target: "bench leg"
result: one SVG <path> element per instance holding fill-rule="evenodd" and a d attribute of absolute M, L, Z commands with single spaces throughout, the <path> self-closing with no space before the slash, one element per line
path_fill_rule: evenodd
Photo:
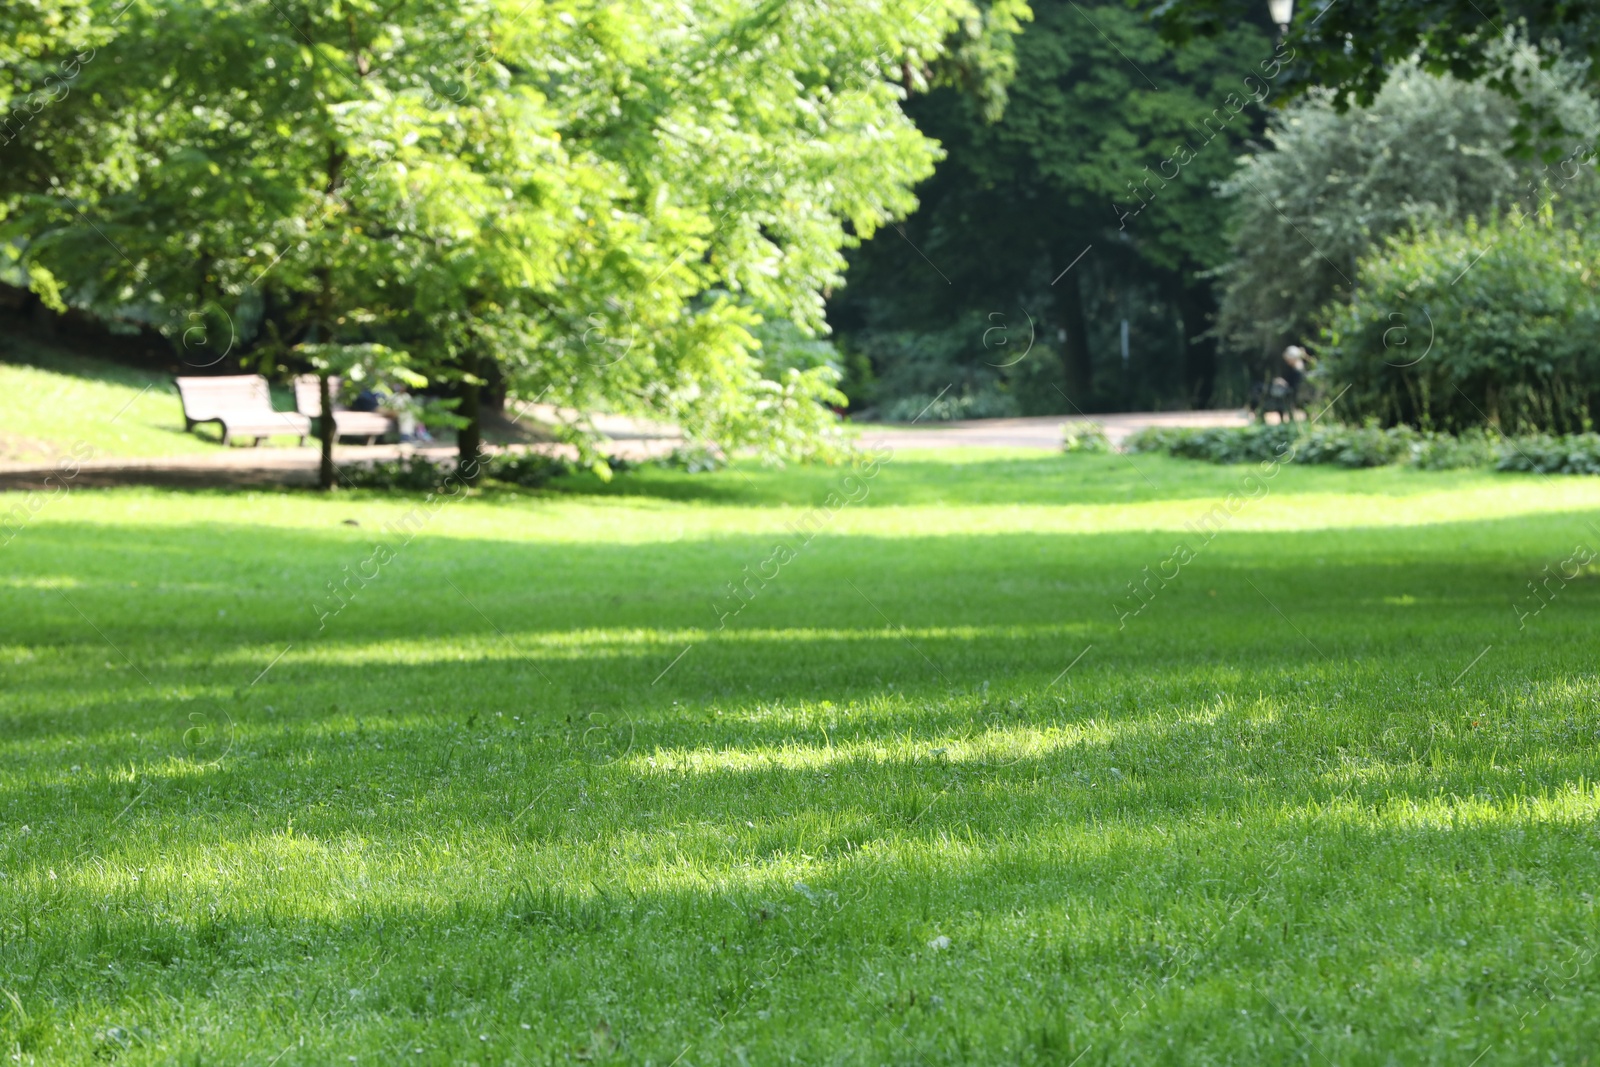
<path fill-rule="evenodd" d="M 228 429 L 224 426 L 222 436 L 221 443 L 224 447 L 231 445 L 231 435 Z"/>

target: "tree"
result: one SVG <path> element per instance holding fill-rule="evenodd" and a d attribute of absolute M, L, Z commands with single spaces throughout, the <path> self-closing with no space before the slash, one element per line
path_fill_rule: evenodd
<path fill-rule="evenodd" d="M 900 111 L 907 92 L 961 72 L 990 88 L 1008 70 L 1004 44 L 1026 10 L 1017 0 L 827 4 L 654 3 L 340 0 L 335 4 L 135 0 L 113 21 L 109 3 L 87 5 L 114 32 L 65 98 L 40 116 L 36 141 L 0 147 L 0 170 L 13 174 L 4 231 L 36 290 L 82 308 L 155 322 L 174 337 L 203 338 L 208 360 L 224 334 L 258 361 L 291 360 L 295 345 L 381 345 L 409 353 L 411 368 L 460 396 L 462 467 L 476 469 L 478 395 L 492 368 L 516 395 L 586 412 L 602 409 L 670 418 L 725 446 L 778 443 L 793 456 L 816 450 L 817 434 L 766 433 L 769 418 L 822 430 L 809 409 L 835 396 L 829 367 L 785 368 L 769 377 L 753 330 L 766 318 L 822 329 L 822 290 L 842 283 L 842 249 L 915 207 L 911 187 L 929 172 L 937 149 Z M 592 457 L 598 434 L 581 420 L 565 430 Z M 66 166 L 92 152 L 103 161 L 95 168 Z"/>
<path fill-rule="evenodd" d="M 318 377 L 320 414 L 317 429 L 320 441 L 319 485 L 325 490 L 332 489 L 337 481 L 333 458 L 333 443 L 336 435 L 332 383 L 334 376 L 350 382 L 379 379 L 393 379 L 411 388 L 422 388 L 428 380 L 410 369 L 408 354 L 377 344 L 302 344 L 295 347 L 294 353 L 313 367 Z"/>
<path fill-rule="evenodd" d="M 1590 81 L 1600 76 L 1600 20 L 1592 4 L 1570 0 L 1390 0 L 1384 3 L 1341 3 L 1337 0 L 1314 0 L 1296 5 L 1286 41 L 1298 61 L 1288 70 L 1285 85 L 1295 92 L 1318 86 L 1334 92 L 1337 103 L 1371 104 L 1392 71 L 1415 58 L 1427 72 L 1467 81 L 1503 72 L 1497 53 L 1498 43 L 1508 30 L 1523 33 L 1533 41 L 1555 45 L 1570 59 L 1585 60 Z M 1167 39 L 1182 43 L 1227 32 L 1238 19 L 1257 16 L 1261 0 L 1167 0 L 1154 15 Z M 1550 142 L 1564 132 L 1552 116 L 1532 106 L 1520 113 L 1519 143 L 1527 143 L 1536 132 Z M 1501 79 L 1497 86 L 1515 97 L 1517 86 Z"/>
<path fill-rule="evenodd" d="M 1557 178 L 1563 199 L 1574 205 L 1594 200 L 1600 188 L 1591 169 L 1574 165 L 1558 173 L 1512 155 L 1518 105 L 1486 84 L 1430 74 L 1416 64 L 1402 64 L 1370 104 L 1339 111 L 1329 93 L 1317 91 L 1299 99 L 1273 119 L 1268 148 L 1253 153 L 1221 188 L 1232 201 L 1232 256 L 1221 272 L 1224 283 L 1218 331 L 1231 346 L 1259 361 L 1288 345 L 1315 339 L 1321 311 L 1328 303 L 1347 301 L 1359 280 L 1357 262 L 1393 235 L 1507 211 L 1518 205 L 1531 214 Z M 1543 68 L 1531 47 L 1501 42 L 1495 66 L 1523 97 L 1589 139 L 1600 133 L 1600 108 L 1582 87 L 1582 71 L 1568 63 Z"/>
<path fill-rule="evenodd" d="M 1556 202 L 1530 218 L 1516 211 L 1480 226 L 1476 223 L 1425 230 L 1393 239 L 1362 262 L 1357 299 L 1333 310 L 1320 372 L 1341 396 L 1341 408 L 1352 416 L 1452 431 L 1489 424 L 1506 433 L 1588 431 L 1600 406 L 1600 302 L 1591 276 L 1600 245 L 1590 229 L 1557 224 Z"/>
<path fill-rule="evenodd" d="M 1029 336 L 1021 308 L 1031 316 L 1036 348 L 1059 351 L 1060 373 L 1028 383 L 1045 394 L 1035 409 L 1063 410 L 1062 389 L 1073 405 L 1112 405 L 1132 398 L 1110 379 L 1095 380 L 1090 293 L 1108 286 L 1137 291 L 1151 308 L 1142 318 L 1176 354 L 1172 383 L 1151 400 L 1207 402 L 1215 375 L 1214 348 L 1205 336 L 1215 304 L 1206 272 L 1225 257 L 1224 207 L 1212 196 L 1212 186 L 1230 173 L 1242 144 L 1262 127 L 1278 69 L 1265 16 L 1182 51 L 1164 44 L 1141 12 L 1115 2 L 1036 4 L 1034 24 L 1017 40 L 1017 72 L 1003 117 L 995 123 L 972 98 L 942 91 L 911 104 L 912 115 L 947 152 L 934 177 L 918 190 L 924 206 L 895 234 L 882 235 L 854 255 L 850 286 L 835 300 L 832 317 L 847 340 L 871 350 L 886 389 L 935 391 L 952 380 L 976 394 L 1012 354 L 993 347 L 1003 317 L 1009 338 Z"/>

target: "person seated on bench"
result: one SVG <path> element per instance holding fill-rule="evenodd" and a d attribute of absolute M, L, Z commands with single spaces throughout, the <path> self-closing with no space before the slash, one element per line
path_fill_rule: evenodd
<path fill-rule="evenodd" d="M 378 412 L 383 411 L 388 407 L 389 395 L 381 386 L 363 388 L 349 406 L 349 410 L 361 412 Z"/>
<path fill-rule="evenodd" d="M 364 437 L 370 446 L 393 429 L 391 417 L 376 409 L 342 408 L 339 403 L 341 380 L 334 376 L 329 381 L 329 392 L 332 400 L 336 437 Z M 297 408 L 300 412 L 319 423 L 321 417 L 320 380 L 316 374 L 303 374 L 296 377 L 294 383 Z"/>
<path fill-rule="evenodd" d="M 417 417 L 418 404 L 404 385 L 396 387 L 392 393 L 380 383 L 373 383 L 359 393 L 349 408 L 353 411 L 380 413 L 395 420 L 400 443 L 431 443 L 434 439 Z"/>

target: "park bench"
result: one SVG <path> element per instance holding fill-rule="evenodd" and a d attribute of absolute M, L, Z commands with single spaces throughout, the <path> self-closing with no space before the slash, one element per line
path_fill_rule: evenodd
<path fill-rule="evenodd" d="M 377 412 L 353 411 L 338 407 L 340 379 L 333 377 L 330 381 L 330 397 L 334 405 L 334 437 L 365 437 L 368 445 L 374 444 L 377 439 L 386 435 L 394 425 L 390 417 Z M 315 422 L 320 419 L 322 411 L 318 376 L 314 374 L 298 375 L 294 380 L 294 390 L 297 410 Z"/>
<path fill-rule="evenodd" d="M 298 413 L 273 410 L 268 382 L 261 375 L 179 376 L 176 381 L 183 407 L 186 431 L 191 431 L 198 423 L 217 422 L 222 425 L 222 444 L 228 444 L 236 437 L 251 437 L 257 446 L 268 437 L 276 435 L 295 435 L 303 446 L 310 429 L 309 419 Z"/>

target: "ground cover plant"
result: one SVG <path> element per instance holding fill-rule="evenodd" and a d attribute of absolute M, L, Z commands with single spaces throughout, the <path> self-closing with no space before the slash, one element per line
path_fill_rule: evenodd
<path fill-rule="evenodd" d="M 1595 916 L 1600 698 L 1593 654 L 1600 482 L 1528 474 L 1284 466 L 1269 477 L 1155 455 L 971 453 L 884 456 L 858 469 L 640 470 L 606 484 L 581 473 L 542 490 L 499 488 L 432 507 L 419 494 L 83 490 L 53 500 L 6 547 L 0 595 L 0 1054 L 20 1064 L 636 1063 L 1579 1063 L 1600 1044 L 1600 924 Z M 734 584 L 745 605 L 719 629 L 713 606 Z"/>
<path fill-rule="evenodd" d="M 1373 424 L 1358 427 L 1327 422 L 1321 425 L 1259 423 L 1240 427 L 1177 428 L 1150 427 L 1130 435 L 1125 446 L 1132 453 L 1159 453 L 1222 464 L 1233 464 L 1280 461 L 1302 464 L 1324 464 L 1355 468 L 1407 465 L 1431 471 L 1473 467 L 1547 474 L 1600 474 L 1600 435 L 1592 432 L 1559 435 L 1533 434 L 1507 437 L 1481 429 L 1468 429 L 1459 434 L 1417 430 L 1405 425 L 1383 428 Z M 1066 450 L 1073 451 L 1073 441 L 1069 439 Z"/>

